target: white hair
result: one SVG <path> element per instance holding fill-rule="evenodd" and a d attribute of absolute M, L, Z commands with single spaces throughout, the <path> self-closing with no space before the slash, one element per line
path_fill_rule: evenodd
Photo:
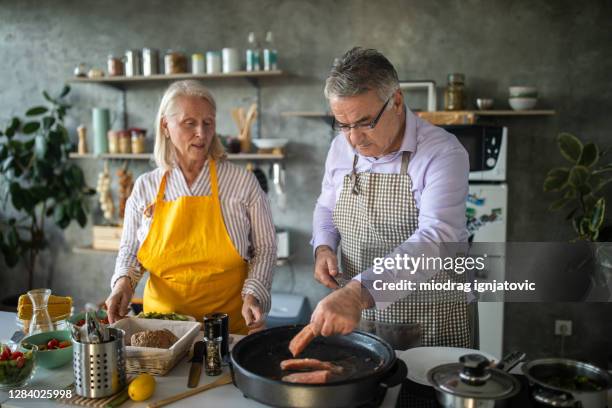
<path fill-rule="evenodd" d="M 172 169 L 176 163 L 176 155 L 174 147 L 171 141 L 166 136 L 162 127 L 162 118 L 166 117 L 170 112 L 177 98 L 183 96 L 192 96 L 201 98 L 209 103 L 212 107 L 216 116 L 216 103 L 211 93 L 200 81 L 192 80 L 183 80 L 172 83 L 165 92 L 162 98 L 156 118 L 156 122 L 154 152 L 154 158 L 158 167 L 168 170 Z M 216 132 L 212 139 L 208 152 L 208 156 L 218 161 L 226 158 L 225 150 Z"/>

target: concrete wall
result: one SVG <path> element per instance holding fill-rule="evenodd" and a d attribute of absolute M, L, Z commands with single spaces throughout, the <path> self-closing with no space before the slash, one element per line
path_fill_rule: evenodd
<path fill-rule="evenodd" d="M 536 84 L 541 94 L 540 107 L 557 109 L 555 117 L 509 118 L 499 122 L 510 126 L 509 177 L 510 196 L 509 239 L 517 241 L 567 240 L 573 234 L 560 215 L 547 213 L 546 206 L 553 200 L 540 192 L 545 171 L 561 162 L 553 141 L 559 131 L 571 131 L 587 139 L 609 145 L 609 112 L 612 108 L 611 78 L 612 8 L 610 2 L 532 1 L 280 1 L 266 0 L 244 1 L 50 1 L 0 1 L 0 117 L 6 119 L 39 102 L 42 89 L 58 91 L 80 61 L 104 69 L 107 54 L 140 47 L 171 48 L 191 53 L 226 47 L 245 48 L 247 32 L 272 30 L 276 35 L 280 67 L 291 74 L 287 78 L 262 80 L 263 135 L 291 139 L 287 161 L 288 209 L 280 212 L 271 193 L 276 225 L 291 229 L 295 256 L 292 268 L 278 268 L 273 288 L 305 294 L 313 305 L 327 292 L 312 281 L 311 250 L 309 246 L 311 212 L 318 194 L 330 132 L 321 120 L 280 117 L 280 112 L 288 110 L 324 110 L 326 106 L 322 93 L 323 82 L 333 59 L 355 44 L 379 49 L 394 63 L 401 79 L 434 79 L 442 88 L 448 72 L 465 72 L 470 102 L 479 96 L 494 97 L 498 108 L 506 107 L 507 87 L 513 84 Z M 506 309 L 506 349 L 525 348 L 534 355 L 560 352 L 551 333 L 553 317 L 568 317 L 579 323 L 581 343 L 576 345 L 576 355 L 603 363 L 610 348 L 611 327 L 602 321 L 612 310 L 609 305 L 565 305 L 509 305 Z M 52 229 L 51 249 L 42 257 L 36 285 L 52 287 L 57 293 L 71 293 L 78 303 L 105 298 L 114 263 L 114 256 L 73 254 L 70 247 L 90 240 L 90 231 L 71 226 L 64 234 Z M 72 132 L 80 122 L 90 126 L 92 106 L 109 107 L 118 113 L 121 94 L 116 90 L 94 85 L 75 85 L 69 97 L 74 107 L 68 124 Z M 228 109 L 237 104 L 248 105 L 256 95 L 250 83 L 239 79 L 208 83 L 219 101 L 219 133 L 235 132 Z M 150 129 L 164 84 L 132 86 L 127 94 L 128 124 Z M 7 271 L 1 264 L 2 294 L 23 290 L 26 283 L 21 269 Z M 103 163 L 96 161 L 81 161 L 92 187 Z M 148 169 L 145 163 L 130 164 L 136 173 Z M 549 343 L 550 350 L 539 347 Z"/>

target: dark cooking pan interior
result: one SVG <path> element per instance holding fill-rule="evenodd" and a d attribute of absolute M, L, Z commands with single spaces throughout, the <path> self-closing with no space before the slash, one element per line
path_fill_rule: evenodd
<path fill-rule="evenodd" d="M 314 339 L 297 358 L 312 358 L 331 362 L 341 366 L 345 369 L 342 374 L 334 376 L 330 383 L 339 383 L 386 372 L 395 361 L 395 355 L 390 346 L 378 338 L 370 334 L 362 332 L 354 332 L 345 336 L 340 335 L 327 337 L 320 336 Z M 293 358 L 288 349 L 289 341 L 305 326 L 285 326 L 270 329 L 247 336 L 238 342 L 232 351 L 233 360 L 242 368 L 254 375 L 274 380 L 278 380 L 290 372 L 285 372 L 280 369 L 280 364 L 283 360 Z"/>

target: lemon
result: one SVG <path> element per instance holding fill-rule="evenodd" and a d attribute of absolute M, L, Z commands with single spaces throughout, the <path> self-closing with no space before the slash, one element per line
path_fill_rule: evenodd
<path fill-rule="evenodd" d="M 151 397 L 154 392 L 156 387 L 156 383 L 155 379 L 152 375 L 148 374 L 140 374 L 131 382 L 128 388 L 128 393 L 130 398 L 134 401 L 142 401 L 146 400 Z"/>

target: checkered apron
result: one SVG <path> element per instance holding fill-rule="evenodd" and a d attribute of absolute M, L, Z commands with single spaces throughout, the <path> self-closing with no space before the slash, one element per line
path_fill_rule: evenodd
<path fill-rule="evenodd" d="M 354 159 L 352 173 L 344 177 L 342 189 L 333 213 L 333 220 L 341 235 L 341 266 L 344 277 L 351 278 L 372 266 L 374 257 L 383 257 L 391 252 L 400 244 L 408 239 L 418 229 L 418 211 L 412 192 L 412 181 L 407 172 L 411 152 L 403 152 L 400 174 L 356 173 L 357 154 Z M 438 346 L 469 347 L 471 343 L 465 294 L 446 291 L 415 291 L 411 296 L 398 300 L 383 310 L 372 308 L 363 311 L 361 329 L 376 333 L 397 349 L 405 349 L 416 346 Z M 461 275 L 446 271 L 440 271 L 432 279 L 438 283 L 450 280 L 460 281 L 465 278 Z"/>

